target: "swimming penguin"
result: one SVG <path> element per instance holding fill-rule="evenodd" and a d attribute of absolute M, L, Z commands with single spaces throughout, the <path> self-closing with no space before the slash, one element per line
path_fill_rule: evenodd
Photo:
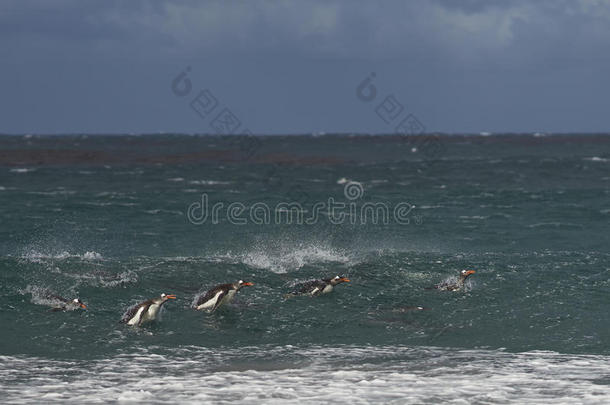
<path fill-rule="evenodd" d="M 462 270 L 457 281 L 446 281 L 429 288 L 427 289 L 437 289 L 447 291 L 458 291 L 463 289 L 466 279 L 471 275 L 477 273 L 473 270 Z"/>
<path fill-rule="evenodd" d="M 241 288 L 245 286 L 253 286 L 254 284 L 250 282 L 245 282 L 242 280 L 237 281 L 239 282 L 219 285 L 209 290 L 197 299 L 193 307 L 198 310 L 206 310 L 210 312 L 214 312 L 219 307 L 230 302 Z"/>
<path fill-rule="evenodd" d="M 124 314 L 120 322 L 130 325 L 135 325 L 139 326 L 147 322 L 155 320 L 163 304 L 170 299 L 176 299 L 176 296 L 172 294 L 167 294 L 163 293 L 159 297 L 148 300 L 133 306 Z"/>
<path fill-rule="evenodd" d="M 286 296 L 295 295 L 305 295 L 316 296 L 322 294 L 330 293 L 336 285 L 345 282 L 349 282 L 351 281 L 347 278 L 338 275 L 333 278 L 328 279 L 312 280 L 299 285 L 298 285 L 296 290 L 295 290 Z"/>
<path fill-rule="evenodd" d="M 71 311 L 80 308 L 87 309 L 87 307 L 79 298 L 75 298 L 71 300 L 57 295 L 49 295 L 47 298 L 52 301 L 51 305 L 52 307 L 51 311 Z"/>

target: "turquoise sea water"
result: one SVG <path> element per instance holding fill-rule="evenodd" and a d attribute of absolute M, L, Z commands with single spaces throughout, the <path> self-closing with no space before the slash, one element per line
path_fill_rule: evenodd
<path fill-rule="evenodd" d="M 311 403 L 315 402 L 476 403 L 607 403 L 610 399 L 610 235 L 610 136 L 456 136 L 435 138 L 429 143 L 388 136 L 223 137 L 171 135 L 139 136 L 0 136 L 0 298 L 0 392 L 5 402 L 184 402 Z M 196 296 L 214 285 L 241 279 L 256 283 L 240 291 L 234 303 L 210 315 L 189 309 Z M 161 320 L 138 329 L 118 323 L 127 307 L 165 292 L 179 296 L 165 305 Z M 283 298 L 297 282 L 340 274 L 351 278 L 330 294 L 315 298 Z M 82 298 L 88 311 L 49 312 L 45 293 Z M 464 292 L 443 292 L 424 288 L 455 276 L 460 269 L 475 269 Z"/>

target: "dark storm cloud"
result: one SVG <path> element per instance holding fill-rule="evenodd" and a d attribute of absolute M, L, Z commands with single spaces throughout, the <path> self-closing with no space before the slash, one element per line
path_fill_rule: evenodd
<path fill-rule="evenodd" d="M 128 33 L 120 27 L 110 22 L 103 23 L 98 14 L 104 11 L 103 7 L 91 5 L 84 2 L 34 2 L 26 3 L 8 2 L 1 5 L 0 20 L 0 34 L 4 40 L 18 40 L 22 38 L 36 39 L 41 38 L 64 40 L 97 40 L 111 38 L 126 38 Z"/>
<path fill-rule="evenodd" d="M 362 1 L 272 2 L 208 2 L 186 1 L 148 2 L 139 1 L 125 2 L 41 1 L 4 3 L 0 15 L 0 31 L 3 41 L 20 40 L 26 49 L 37 41 L 55 41 L 59 49 L 66 42 L 80 43 L 84 47 L 96 47 L 100 41 L 112 40 L 118 42 L 117 47 L 145 49 L 149 53 L 191 54 L 200 51 L 222 54 L 240 52 L 251 53 L 292 54 L 341 58 L 375 57 L 395 59 L 408 58 L 416 48 L 450 57 L 462 55 L 466 57 L 501 56 L 508 51 L 516 57 L 560 52 L 565 54 L 603 51 L 595 45 L 607 45 L 610 31 L 609 8 L 605 2 L 583 1 L 527 1 L 435 0 L 428 2 L 420 1 L 375 3 Z"/>
<path fill-rule="evenodd" d="M 567 41 L 567 45 L 586 44 L 585 50 L 597 43 L 607 44 L 610 31 L 608 2 L 545 0 L 535 2 L 480 0 L 434 0 L 429 2 L 419 1 L 374 3 L 361 1 L 342 1 L 285 2 L 267 1 L 251 2 L 189 1 L 143 2 L 32 1 L 28 2 L 11 1 L 3 3 L 0 14 L 0 31 L 3 41 L 19 39 L 33 41 L 37 39 L 80 42 L 86 46 L 94 46 L 96 41 L 121 40 L 125 47 L 140 45 L 151 51 L 170 51 L 188 54 L 196 50 L 204 50 L 221 54 L 235 51 L 281 53 L 289 52 L 312 56 L 355 57 L 371 55 L 390 58 L 401 58 L 410 54 L 409 46 L 422 41 L 434 51 L 468 54 L 470 50 L 484 50 L 488 52 L 500 52 L 514 46 L 528 55 L 528 47 L 540 48 L 538 42 Z M 174 40 L 161 46 L 153 41 L 159 37 Z"/>
<path fill-rule="evenodd" d="M 397 92 L 426 120 L 428 128 L 447 131 L 569 129 L 603 129 L 608 125 L 599 108 L 608 85 L 604 75 L 610 67 L 610 7 L 606 1 L 549 0 L 529 1 L 464 0 L 398 1 L 371 2 L 363 1 L 230 1 L 165 1 L 95 2 L 65 1 L 10 1 L 0 4 L 0 57 L 5 61 L 0 82 L 4 90 L 0 106 L 11 113 L 2 131 L 59 131 L 72 129 L 125 131 L 170 130 L 200 130 L 201 123 L 190 123 L 188 114 L 170 105 L 164 90 L 170 77 L 187 64 L 193 64 L 203 86 L 212 85 L 246 117 L 251 111 L 251 123 L 261 131 L 358 130 L 381 132 L 388 129 L 371 118 L 367 122 L 349 96 L 357 82 L 371 70 L 378 70 L 388 92 Z M 163 120 L 148 115 L 151 110 L 168 112 Z M 33 123 L 22 111 L 36 112 L 38 120 Z M 587 102 L 586 110 L 575 110 L 584 96 Z M 572 111 L 573 121 L 566 121 L 565 112 Z M 510 113 L 520 115 L 517 121 L 505 117 Z M 332 118 L 320 114 L 333 109 Z M 71 121 L 69 112 L 80 114 Z M 96 117 L 104 110 L 104 121 Z"/>

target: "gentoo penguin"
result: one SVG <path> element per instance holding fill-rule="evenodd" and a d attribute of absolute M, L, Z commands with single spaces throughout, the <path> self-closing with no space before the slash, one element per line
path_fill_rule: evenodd
<path fill-rule="evenodd" d="M 462 270 L 457 281 L 445 281 L 427 289 L 436 289 L 448 291 L 458 291 L 463 289 L 466 279 L 471 275 L 477 273 L 473 270 Z"/>
<path fill-rule="evenodd" d="M 52 307 L 51 311 L 71 311 L 80 308 L 87 309 L 86 305 L 78 298 L 75 298 L 71 300 L 57 295 L 50 295 L 47 297 L 51 302 Z"/>
<path fill-rule="evenodd" d="M 245 286 L 253 286 L 254 284 L 250 282 L 245 282 L 242 280 L 237 281 L 239 282 L 219 285 L 209 290 L 204 294 L 198 297 L 193 307 L 198 310 L 206 310 L 213 313 L 221 305 L 229 303 L 240 289 Z"/>
<path fill-rule="evenodd" d="M 298 285 L 296 289 L 288 295 L 305 295 L 316 296 L 322 294 L 330 293 L 336 285 L 345 282 L 349 282 L 351 281 L 347 278 L 338 275 L 333 278 L 316 280 L 312 280 Z"/>
<path fill-rule="evenodd" d="M 158 297 L 148 300 L 133 306 L 127 310 L 120 322 L 130 325 L 135 325 L 139 326 L 147 322 L 155 320 L 163 304 L 170 299 L 176 299 L 175 295 L 163 293 Z"/>

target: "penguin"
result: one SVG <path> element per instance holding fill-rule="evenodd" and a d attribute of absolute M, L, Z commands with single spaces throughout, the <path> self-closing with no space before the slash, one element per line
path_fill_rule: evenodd
<path fill-rule="evenodd" d="M 161 308 L 166 301 L 170 299 L 176 299 L 176 296 L 172 294 L 167 294 L 163 293 L 158 297 L 148 300 L 133 306 L 127 310 L 120 322 L 132 325 L 140 326 L 144 323 L 155 320 Z"/>
<path fill-rule="evenodd" d="M 350 282 L 350 279 L 338 275 L 333 278 L 316 280 L 313 280 L 297 285 L 297 289 L 286 296 L 304 295 L 317 296 L 321 294 L 326 294 L 331 292 L 335 286 L 341 283 L 346 282 Z"/>
<path fill-rule="evenodd" d="M 206 310 L 209 312 L 214 312 L 219 307 L 224 304 L 228 304 L 234 297 L 237 292 L 244 286 L 253 286 L 254 284 L 250 282 L 245 282 L 242 280 L 237 281 L 239 282 L 233 283 L 221 284 L 209 290 L 204 294 L 197 297 L 193 308 L 197 310 Z"/>
<path fill-rule="evenodd" d="M 463 290 L 466 279 L 471 275 L 477 273 L 473 270 L 462 270 L 459 275 L 458 281 L 445 281 L 427 289 L 437 289 L 447 291 L 458 291 Z"/>
<path fill-rule="evenodd" d="M 52 306 L 51 311 L 55 312 L 58 311 L 70 311 L 78 309 L 78 308 L 87 309 L 87 307 L 79 298 L 75 298 L 71 300 L 57 295 L 49 295 L 47 298 L 52 301 L 51 306 Z"/>

